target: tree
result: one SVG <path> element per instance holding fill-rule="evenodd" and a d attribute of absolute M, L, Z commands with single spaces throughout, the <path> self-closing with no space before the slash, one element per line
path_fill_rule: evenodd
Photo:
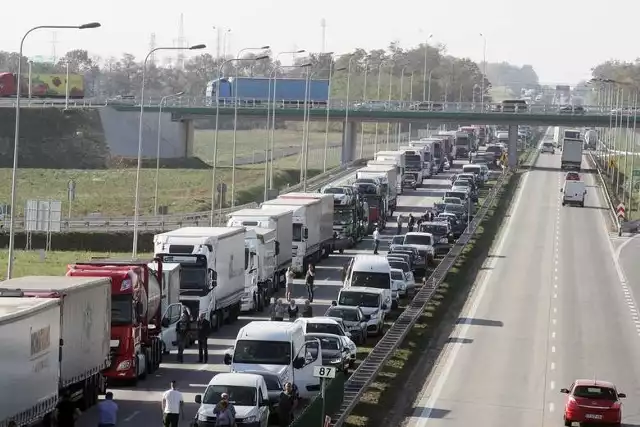
<path fill-rule="evenodd" d="M 522 89 L 536 89 L 539 85 L 539 79 L 536 72 L 531 65 L 524 65 L 520 67 L 504 62 L 499 63 L 487 63 L 486 69 L 487 77 L 495 87 L 500 86 L 507 88 L 516 95 L 520 94 Z"/>

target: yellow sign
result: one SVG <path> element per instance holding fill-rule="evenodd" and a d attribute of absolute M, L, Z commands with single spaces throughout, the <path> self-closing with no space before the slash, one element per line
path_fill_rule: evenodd
<path fill-rule="evenodd" d="M 32 74 L 31 81 L 31 94 L 35 97 L 66 97 L 66 74 Z M 70 98 L 82 98 L 84 95 L 84 79 L 82 75 L 74 74 L 69 74 L 69 94 Z"/>
<path fill-rule="evenodd" d="M 609 162 L 609 167 L 611 168 L 615 168 L 617 167 L 617 163 L 615 159 L 610 159 Z"/>

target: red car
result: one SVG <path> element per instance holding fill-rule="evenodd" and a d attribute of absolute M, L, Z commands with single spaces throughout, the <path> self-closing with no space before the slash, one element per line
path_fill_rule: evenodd
<path fill-rule="evenodd" d="M 589 423 L 608 424 L 620 427 L 622 415 L 622 406 L 621 399 L 627 396 L 623 393 L 619 393 L 614 384 L 606 381 L 579 379 L 574 382 L 568 389 L 564 388 L 559 391 L 568 395 L 565 406 L 564 415 L 564 426 L 570 426 L 574 423 Z"/>
<path fill-rule="evenodd" d="M 575 172 L 568 172 L 565 177 L 565 180 L 579 181 L 580 180 L 580 176 L 579 173 Z"/>

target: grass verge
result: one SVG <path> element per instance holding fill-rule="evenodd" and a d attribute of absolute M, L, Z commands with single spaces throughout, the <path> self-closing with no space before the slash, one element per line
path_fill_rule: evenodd
<path fill-rule="evenodd" d="M 411 405 L 419 392 L 428 372 L 423 375 L 414 375 L 414 370 L 408 367 L 432 366 L 436 358 L 425 363 L 421 360 L 433 344 L 433 339 L 440 335 L 442 325 L 449 324 L 448 319 L 455 320 L 462 307 L 477 274 L 489 252 L 519 182 L 519 174 L 515 174 L 500 190 L 499 197 L 490 208 L 484 221 L 480 224 L 474 237 L 463 251 L 456 264 L 450 271 L 430 302 L 400 347 L 385 365 L 375 380 L 367 389 L 345 424 L 350 427 L 374 427 L 400 424 L 401 419 L 393 419 L 404 414 L 407 404 Z M 395 392 L 401 387 L 403 391 L 401 408 L 396 405 L 399 395 Z M 432 353 L 440 352 L 435 349 Z"/>

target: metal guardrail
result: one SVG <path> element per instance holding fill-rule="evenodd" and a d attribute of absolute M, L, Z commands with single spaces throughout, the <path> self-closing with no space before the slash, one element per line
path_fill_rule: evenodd
<path fill-rule="evenodd" d="M 606 183 L 605 178 L 602 173 L 600 163 L 599 165 L 598 159 L 594 158 L 593 153 L 589 151 L 587 158 L 589 161 L 595 168 L 597 172 L 601 186 L 609 207 L 608 211 L 613 225 L 617 227 L 619 235 L 622 229 L 621 224 L 618 220 L 615 209 L 616 207 L 610 194 Z"/>
<path fill-rule="evenodd" d="M 474 234 L 496 198 L 505 181 L 512 173 L 508 172 L 501 175 L 472 221 L 465 231 L 435 269 L 407 307 L 369 354 L 352 374 L 345 385 L 343 402 L 337 414 L 333 415 L 331 425 L 335 427 L 341 427 L 349 416 L 368 387 L 374 380 L 382 368 L 402 342 L 423 312 L 434 294 L 445 278 Z"/>

